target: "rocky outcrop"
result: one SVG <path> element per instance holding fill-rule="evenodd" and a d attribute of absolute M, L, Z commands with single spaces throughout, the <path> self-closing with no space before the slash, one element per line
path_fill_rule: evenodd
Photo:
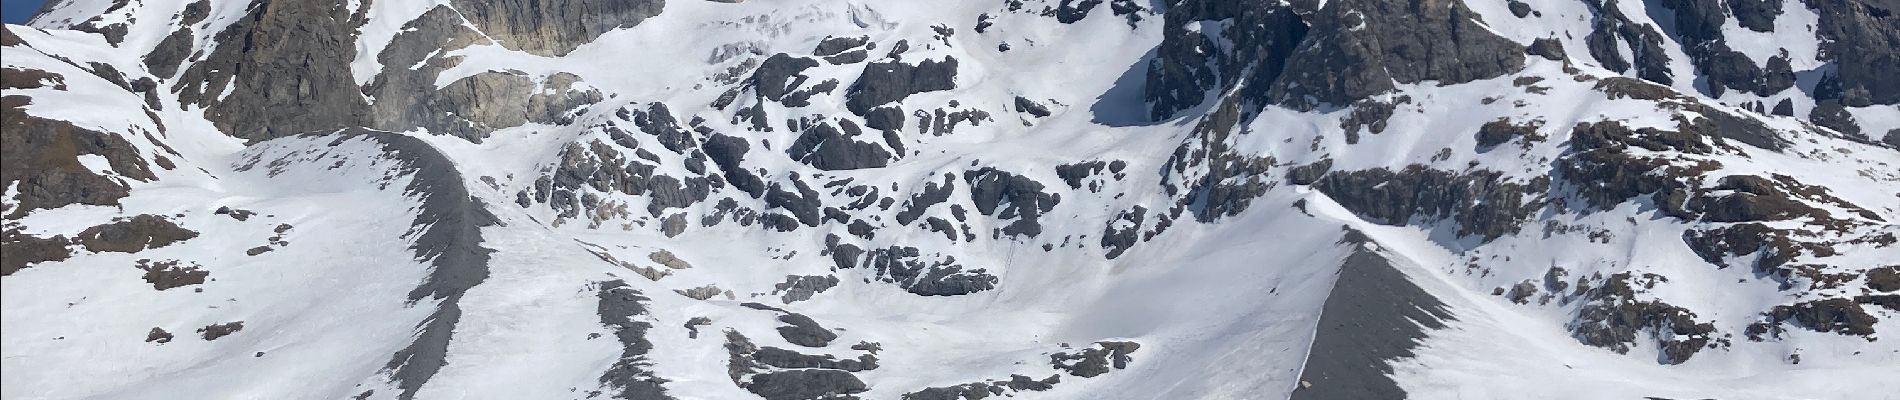
<path fill-rule="evenodd" d="M 12 208 L 0 211 L 10 218 L 17 218 L 35 210 L 59 208 L 70 204 L 113 205 L 130 193 L 127 179 L 146 181 L 155 180 L 154 176 L 141 153 L 120 135 L 84 128 L 65 121 L 42 118 L 25 113 L 25 107 L 31 103 L 31 98 L 23 95 L 8 95 L 0 99 L 0 186 L 18 190 Z M 101 156 L 110 168 L 109 175 L 104 175 L 79 162 L 82 156 Z"/>
<path fill-rule="evenodd" d="M 572 124 L 577 109 L 605 100 L 602 93 L 582 83 L 579 76 L 561 71 L 539 78 L 517 71 L 485 71 L 460 78 L 438 88 L 436 81 L 442 73 L 459 64 L 462 58 L 445 53 L 490 41 L 480 33 L 470 29 L 460 13 L 446 6 L 438 6 L 409 22 L 377 56 L 384 69 L 363 91 L 375 100 L 370 116 L 375 126 L 388 130 L 405 131 L 422 128 L 434 133 L 454 136 L 478 142 L 495 130 L 533 123 L 560 125 Z"/>
<path fill-rule="evenodd" d="M 1616 0 L 1606 0 L 1601 2 L 1591 1 L 1587 3 L 1594 15 L 1592 30 L 1585 38 L 1590 55 L 1604 68 L 1618 72 L 1625 72 L 1635 67 L 1636 75 L 1642 79 L 1667 85 L 1675 81 L 1668 67 L 1669 59 L 1663 47 L 1665 37 L 1649 25 L 1637 24 L 1623 14 Z M 1633 53 L 1625 57 L 1623 52 L 1627 48 Z"/>
<path fill-rule="evenodd" d="M 1878 104 L 1887 105 L 1900 104 L 1900 77 L 1892 72 L 1892 65 L 1900 65 L 1900 15 L 1900 6 L 1891 2 L 1802 0 L 1819 17 L 1816 35 L 1823 39 L 1821 57 L 1825 61 L 1829 61 L 1838 68 L 1818 86 L 1814 97 L 1818 100 L 1837 100 L 1843 105 L 1857 107 Z"/>
<path fill-rule="evenodd" d="M 774 285 L 773 294 L 777 295 L 782 293 L 781 301 L 788 304 L 795 302 L 809 300 L 814 296 L 838 285 L 839 279 L 835 276 L 830 275 L 816 276 L 806 276 L 788 275 L 785 281 Z"/>
<path fill-rule="evenodd" d="M 1420 288 L 1384 256 L 1371 249 L 1376 243 L 1362 233 L 1348 228 L 1339 243 L 1351 247 L 1351 252 L 1339 267 L 1339 274 L 1322 306 L 1316 332 L 1300 374 L 1301 384 L 1290 393 L 1293 400 L 1339 400 L 1407 397 L 1391 376 L 1393 370 L 1392 361 L 1415 356 L 1414 350 L 1430 331 L 1444 328 L 1453 317 L 1441 300 Z"/>
<path fill-rule="evenodd" d="M 1654 341 L 1660 354 L 1657 362 L 1665 364 L 1681 364 L 1706 347 L 1716 346 L 1716 329 L 1712 323 L 1698 321 L 1696 312 L 1658 300 L 1639 299 L 1638 294 L 1668 280 L 1660 275 L 1619 273 L 1587 290 L 1582 290 L 1584 303 L 1569 326 L 1575 338 L 1584 344 L 1609 349 L 1620 354 L 1627 353 L 1639 339 L 1647 338 Z"/>
<path fill-rule="evenodd" d="M 665 4 L 665 0 L 454 0 L 453 6 L 484 33 L 506 48 L 544 56 L 562 56 L 610 31 L 635 26 L 646 19 L 661 14 Z"/>
<path fill-rule="evenodd" d="M 990 168 L 964 172 L 965 181 L 970 187 L 971 200 L 980 214 L 993 216 L 1000 220 L 1016 220 L 996 231 L 994 237 L 1019 236 L 1037 237 L 1043 231 L 1040 222 L 1041 215 L 1050 211 L 1060 202 L 1060 196 L 1044 192 L 1044 185 L 1028 177 Z"/>
<path fill-rule="evenodd" d="M 833 127 L 832 123 L 822 121 L 803 126 L 800 135 L 786 150 L 786 154 L 795 160 L 822 170 L 846 170 L 883 167 L 899 157 L 886 149 L 884 144 L 877 141 L 866 142 L 855 139 L 864 136 L 865 132 L 855 123 L 844 119 L 836 120 L 838 127 Z"/>
<path fill-rule="evenodd" d="M 67 237 L 60 235 L 49 237 L 39 237 L 23 233 L 16 227 L 9 226 L 0 231 L 0 276 L 11 275 L 21 270 L 42 262 L 67 260 L 73 254 L 68 248 L 72 243 Z"/>
<path fill-rule="evenodd" d="M 597 295 L 599 299 L 598 313 L 602 324 L 611 330 L 621 346 L 621 353 L 616 361 L 599 379 L 602 385 L 615 391 L 611 398 L 624 399 L 658 400 L 671 399 L 662 385 L 668 381 L 654 375 L 651 369 L 652 363 L 646 355 L 654 346 L 646 337 L 646 332 L 653 326 L 649 323 L 635 318 L 645 318 L 648 299 L 621 280 L 600 282 Z"/>
<path fill-rule="evenodd" d="M 827 249 L 838 269 L 869 268 L 877 280 L 892 283 L 914 294 L 926 296 L 947 296 L 968 294 L 993 289 L 999 280 L 982 268 L 967 269 L 952 256 L 936 254 L 925 255 L 915 247 L 895 246 L 867 251 L 853 244 L 840 242 L 838 236 L 827 237 Z"/>
<path fill-rule="evenodd" d="M 162 216 L 146 214 L 129 217 L 115 218 L 113 222 L 88 228 L 80 232 L 74 242 L 93 252 L 112 252 L 133 253 L 148 249 L 159 248 L 197 237 L 198 232 L 182 228 Z"/>
<path fill-rule="evenodd" d="M 245 15 L 213 37 L 220 44 L 182 73 L 173 88 L 182 104 L 204 108 L 206 118 L 227 135 L 256 141 L 313 131 L 325 131 L 365 125 L 369 118 L 369 108 L 352 77 L 349 65 L 356 55 L 355 34 L 359 22 L 352 20 L 351 2 L 340 0 L 316 0 L 308 1 L 256 1 Z"/>
<path fill-rule="evenodd" d="M 1066 372 L 1070 375 L 1085 378 L 1095 377 L 1109 372 L 1113 369 L 1125 369 L 1132 359 L 1130 355 L 1141 347 L 1139 343 L 1120 341 L 1100 341 L 1090 347 L 1071 352 L 1057 352 L 1050 355 L 1052 367 Z"/>
<path fill-rule="evenodd" d="M 1504 75 L 1523 68 L 1524 47 L 1491 33 L 1461 1 L 1422 7 L 1412 2 L 1384 0 L 1355 0 L 1328 3 L 1314 11 L 1312 3 L 1186 1 L 1167 10 L 1163 42 L 1148 69 L 1148 82 L 1144 92 L 1151 105 L 1151 117 L 1158 120 L 1201 103 L 1208 92 L 1224 93 L 1236 88 L 1256 104 L 1278 104 L 1302 110 L 1341 106 L 1393 89 L 1394 85 L 1431 81 L 1452 85 Z M 1229 52 L 1214 44 L 1218 41 L 1237 44 Z"/>
<path fill-rule="evenodd" d="M 148 259 L 140 259 L 136 267 L 145 271 L 141 279 L 154 286 L 155 290 L 162 291 L 180 287 L 200 284 L 204 283 L 211 272 L 203 270 L 195 262 L 188 266 L 181 266 L 181 261 L 177 260 L 152 261 Z"/>
<path fill-rule="evenodd" d="M 925 60 L 916 66 L 895 60 L 868 63 L 863 72 L 845 93 L 847 109 L 857 115 L 863 116 L 873 107 L 899 101 L 911 95 L 925 92 L 956 89 L 955 79 L 957 68 L 957 59 L 948 56 L 943 61 Z"/>
<path fill-rule="evenodd" d="M 1455 224 L 1457 236 L 1476 236 L 1486 242 L 1517 231 L 1543 206 L 1542 195 L 1548 188 L 1548 182 L 1542 179 L 1526 182 L 1515 182 L 1504 179 L 1499 173 L 1479 170 L 1460 174 L 1430 169 L 1420 165 L 1413 165 L 1399 171 L 1382 169 L 1355 171 L 1333 171 L 1318 179 L 1313 186 L 1349 210 L 1371 222 L 1392 225 L 1447 220 Z"/>

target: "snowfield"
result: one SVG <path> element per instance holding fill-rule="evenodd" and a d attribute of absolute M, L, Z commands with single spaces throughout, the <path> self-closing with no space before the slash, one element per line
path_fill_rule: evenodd
<path fill-rule="evenodd" d="M 0 280 L 0 399 L 910 399 L 1900 399 L 1900 246 L 1900 107 L 1877 103 L 1841 107 L 1858 134 L 1815 121 L 1810 111 L 1843 102 L 1809 95 L 1841 64 L 1813 31 L 1834 23 L 1814 1 L 1783 1 L 1768 33 L 1744 26 L 1735 12 L 1715 28 L 1745 63 L 1785 56 L 1797 80 L 1782 91 L 1714 94 L 1665 1 L 1611 1 L 1632 26 L 1657 27 L 1671 83 L 1645 83 L 1638 66 L 1616 70 L 1594 57 L 1597 2 L 1528 2 L 1539 14 L 1515 17 L 1516 0 L 1423 1 L 1514 45 L 1515 70 L 1461 82 L 1392 80 L 1390 88 L 1347 103 L 1300 107 L 1298 74 L 1260 82 L 1265 57 L 1262 14 L 1298 9 L 1303 33 L 1397 35 L 1376 20 L 1385 1 L 1103 1 L 865 2 L 825 0 L 519 1 L 163 1 L 61 0 L 27 25 L 5 26 L 7 146 L 6 183 L 6 276 Z M 1202 96 L 1157 119 L 1158 94 L 1183 81 Z M 1552 59 L 1521 50 L 1547 37 L 1564 54 Z M 1630 44 L 1612 37 L 1610 52 L 1643 63 Z M 293 136 L 238 128 L 258 124 L 304 131 Z M 104 186 L 53 187 L 91 176 Z M 1787 98 L 1792 114 L 1764 110 Z"/>

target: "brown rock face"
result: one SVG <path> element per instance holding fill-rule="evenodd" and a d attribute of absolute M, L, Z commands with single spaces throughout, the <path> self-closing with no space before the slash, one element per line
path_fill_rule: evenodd
<path fill-rule="evenodd" d="M 81 232 L 76 240 L 91 252 L 123 252 L 128 253 L 167 246 L 173 243 L 197 237 L 197 232 L 185 229 L 160 216 L 145 214 L 127 218 L 121 218 L 113 223 L 91 227 Z"/>
<path fill-rule="evenodd" d="M 219 46 L 180 75 L 174 88 L 183 104 L 205 108 L 205 115 L 220 130 L 232 136 L 250 140 L 261 140 L 306 132 L 364 125 L 369 110 L 348 68 L 355 55 L 355 31 L 360 22 L 352 19 L 352 12 L 342 0 L 312 1 L 261 1 L 253 3 L 248 13 L 216 35 Z"/>
<path fill-rule="evenodd" d="M 464 16 L 506 48 L 546 56 L 558 56 L 563 55 L 611 30 L 635 26 L 645 19 L 660 14 L 664 6 L 664 0 L 457 0 L 452 3 Z"/>
<path fill-rule="evenodd" d="M 155 179 L 137 149 L 119 136 L 82 128 L 65 121 L 46 119 L 28 115 L 22 108 L 32 102 L 27 96 L 13 95 L 0 99 L 0 188 L 18 184 L 18 207 L 3 212 L 10 217 L 18 217 L 36 209 L 51 209 L 71 204 L 114 205 L 129 192 L 123 180 L 99 175 L 79 162 L 80 155 L 97 155 L 105 158 L 114 172 L 121 177 L 142 180 Z"/>

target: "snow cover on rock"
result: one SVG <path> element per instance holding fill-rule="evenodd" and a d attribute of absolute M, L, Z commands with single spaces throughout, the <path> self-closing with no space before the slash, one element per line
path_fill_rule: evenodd
<path fill-rule="evenodd" d="M 6 129 L 0 398 L 283 398 L 971 399 L 1540 398 L 1875 398 L 1894 391 L 1900 292 L 1900 85 L 1868 68 L 1895 59 L 1896 48 L 1844 48 L 1896 43 L 1894 5 L 1878 1 L 1237 1 L 1021 0 L 936 3 L 761 0 L 65 1 L 3 34 Z"/>

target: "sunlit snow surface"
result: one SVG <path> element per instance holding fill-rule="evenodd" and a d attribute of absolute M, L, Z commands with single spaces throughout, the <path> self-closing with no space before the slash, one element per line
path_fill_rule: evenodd
<path fill-rule="evenodd" d="M 878 342 L 880 368 L 857 373 L 869 386 L 865 399 L 893 399 L 926 387 L 1061 373 L 1049 365 L 1049 353 L 1108 339 L 1141 343 L 1127 368 L 1089 379 L 1067 376 L 1049 392 L 1011 392 L 1014 397 L 1064 399 L 1269 399 L 1294 391 L 1339 264 L 1354 248 L 1339 242 L 1345 226 L 1365 232 L 1394 266 L 1447 305 L 1456 319 L 1421 342 L 1415 358 L 1392 361 L 1395 381 L 1414 399 L 1640 399 L 1870 399 L 1895 398 L 1900 343 L 1794 329 L 1781 341 L 1751 342 L 1739 335 L 1764 309 L 1797 300 L 1744 268 L 1716 269 L 1682 247 L 1683 225 L 1633 203 L 1600 213 L 1538 216 L 1608 229 L 1611 239 L 1598 241 L 1578 233 L 1545 236 L 1536 225 L 1480 246 L 1428 225 L 1388 226 L 1365 222 L 1316 191 L 1282 182 L 1240 215 L 1205 224 L 1186 219 L 1111 261 L 1098 244 L 1105 222 L 1134 204 L 1159 212 L 1173 206 L 1156 173 L 1205 110 L 1137 126 L 1146 58 L 1160 40 L 1160 15 L 1134 25 L 1101 9 L 1074 25 L 999 9 L 997 2 L 718 2 L 675 0 L 660 15 L 552 59 L 485 44 L 458 51 L 466 61 L 439 76 L 437 85 L 489 70 L 518 70 L 537 77 L 565 71 L 612 95 L 571 126 L 529 125 L 497 131 L 482 143 L 412 131 L 454 161 L 467 187 L 502 223 L 481 229 L 482 246 L 493 250 L 486 279 L 465 294 L 444 367 L 416 393 L 416 398 L 584 398 L 621 352 L 596 310 L 599 282 L 622 279 L 649 298 L 650 367 L 676 399 L 752 398 L 728 377 L 724 330 L 743 332 L 756 344 L 853 358 L 852 343 Z M 430 270 L 408 247 L 420 199 L 402 190 L 411 178 L 370 139 L 304 135 L 244 146 L 165 92 L 162 130 L 138 111 L 144 100 L 40 50 L 81 62 L 106 62 L 133 76 L 149 76 L 140 58 L 168 33 L 183 2 L 152 1 L 130 9 L 131 33 L 116 49 L 90 33 L 8 27 L 40 51 L 7 47 L 4 64 L 61 73 L 70 90 L 31 89 L 30 114 L 114 133 L 150 132 L 182 155 L 153 182 L 135 182 L 123 208 L 80 206 L 38 211 L 15 221 L 29 234 L 70 236 L 118 215 L 163 214 L 202 236 L 173 246 L 130 254 L 78 252 L 72 259 L 38 264 L 0 280 L 2 396 L 8 399 L 347 398 L 373 388 L 378 399 L 395 395 L 384 367 L 431 313 L 432 299 L 411 305 L 408 295 Z M 953 256 L 999 277 L 997 289 L 958 296 L 925 298 L 873 279 L 865 268 L 837 270 L 823 252 L 826 234 L 847 236 L 841 226 L 778 232 L 730 224 L 701 227 L 713 200 L 685 209 L 692 228 L 673 238 L 660 233 L 657 218 L 604 224 L 562 223 L 547 206 L 517 207 L 514 194 L 533 185 L 569 143 L 602 136 L 584 127 L 624 106 L 663 101 L 681 120 L 704 116 L 707 127 L 752 141 L 747 167 L 853 179 L 889 190 L 900 202 L 946 172 L 961 173 L 974 164 L 1028 175 L 1062 196 L 1036 238 L 990 239 L 1002 221 L 971 219 L 978 241 L 956 243 L 922 227 L 890 224 L 869 245 L 903 245 Z M 1675 128 L 1672 113 L 1635 99 L 1610 100 L 1552 62 L 1531 56 L 1523 73 L 1460 85 L 1402 85 L 1413 102 L 1399 106 L 1387 129 L 1348 145 L 1338 130 L 1345 112 L 1306 113 L 1270 106 L 1228 145 L 1291 166 L 1330 158 L 1336 171 L 1424 164 L 1455 172 L 1476 164 L 1521 181 L 1545 175 L 1576 123 L 1616 119 L 1632 127 Z M 714 48 L 739 42 L 765 53 L 807 54 L 824 37 L 868 34 L 882 52 L 901 38 L 911 41 L 906 61 L 958 59 L 957 89 L 909 96 L 906 105 L 964 104 L 995 111 L 994 121 L 944 136 L 914 135 L 913 153 L 885 168 L 822 172 L 780 155 L 797 132 L 749 132 L 709 104 L 725 89 L 708 78 L 730 65 L 706 63 Z M 1683 365 L 1658 365 L 1655 346 L 1638 344 L 1627 356 L 1578 343 L 1563 326 L 1576 310 L 1558 305 L 1514 304 L 1490 293 L 1561 264 L 1574 276 L 1637 270 L 1667 275 L 1672 281 L 1646 294 L 1692 310 L 1733 337 L 1733 348 L 1703 351 Z M 1779 173 L 1819 186 L 1890 221 L 1900 221 L 1900 153 L 1816 133 L 1797 120 L 1720 107 L 1768 122 L 1793 141 L 1783 153 L 1745 147 L 1746 158 L 1719 155 L 1724 174 Z M 1502 1 L 1469 0 L 1500 35 L 1521 42 L 1555 35 L 1578 60 L 1589 28 L 1582 4 L 1538 4 L 1548 24 L 1513 20 Z M 1798 70 L 1815 64 L 1811 13 L 1790 0 L 1773 36 L 1726 26 L 1735 48 L 1758 60 L 1787 45 Z M 373 55 L 430 1 L 374 1 L 349 69 L 360 84 L 383 69 Z M 1499 117 L 1543 121 L 1549 139 L 1522 151 L 1475 152 L 1472 131 Z M 775 313 L 739 306 L 762 302 L 808 315 L 840 335 L 827 349 L 800 348 L 773 334 Z M 1088 160 L 1126 160 L 1129 175 L 1098 193 L 1067 188 L 1050 166 Z M 212 273 L 203 285 L 156 292 L 139 277 L 138 259 L 187 259 Z M 599 250 L 632 262 L 664 249 L 694 265 L 653 281 L 590 253 Z M 838 275 L 841 284 L 808 300 L 785 305 L 771 290 L 788 275 Z M 197 32 L 199 50 L 244 10 L 245 1 L 213 1 L 213 13 Z M 105 10 L 107 1 L 76 1 L 40 17 L 35 26 L 56 27 Z M 843 96 L 833 93 L 797 110 L 767 103 L 773 117 L 844 113 Z M 1869 247 L 1838 256 L 1843 265 L 1892 265 L 1900 251 Z M 849 85 L 863 66 L 821 64 L 803 73 Z M 1006 112 L 1015 96 L 1050 100 L 1051 118 Z M 1900 110 L 1854 110 L 1861 123 L 1891 129 L 1900 123 Z M 244 330 L 216 341 L 200 340 L 193 328 L 244 320 Z M 291 225 L 285 246 L 251 257 L 279 223 Z M 715 285 L 737 295 L 697 301 L 674 291 Z M 1517 76 L 1542 76 L 1547 93 L 1532 94 L 1510 82 Z M 257 212 L 248 222 L 212 213 L 223 205 Z M 1881 337 L 1900 328 L 1900 314 L 1882 310 Z M 996 17 L 994 30 L 980 35 L 969 27 L 984 12 Z M 155 325 L 178 337 L 162 345 L 143 341 Z M 692 339 L 683 325 L 697 316 L 712 320 Z M 145 139 L 130 140 L 146 157 L 164 152 Z M 1624 2 L 1627 15 L 1647 21 L 1641 2 Z M 1675 54 L 1677 76 L 1693 76 L 1685 55 Z M 670 154 L 657 173 L 686 173 Z M 947 40 L 932 39 L 936 23 L 957 29 Z M 616 194 L 633 210 L 650 200 Z M 1470 274 L 1470 260 L 1485 262 L 1489 274 Z M 969 186 L 959 183 L 952 201 L 967 201 Z M 1616 75 L 1584 62 L 1585 74 Z M 826 194 L 825 204 L 844 204 L 849 197 Z"/>

